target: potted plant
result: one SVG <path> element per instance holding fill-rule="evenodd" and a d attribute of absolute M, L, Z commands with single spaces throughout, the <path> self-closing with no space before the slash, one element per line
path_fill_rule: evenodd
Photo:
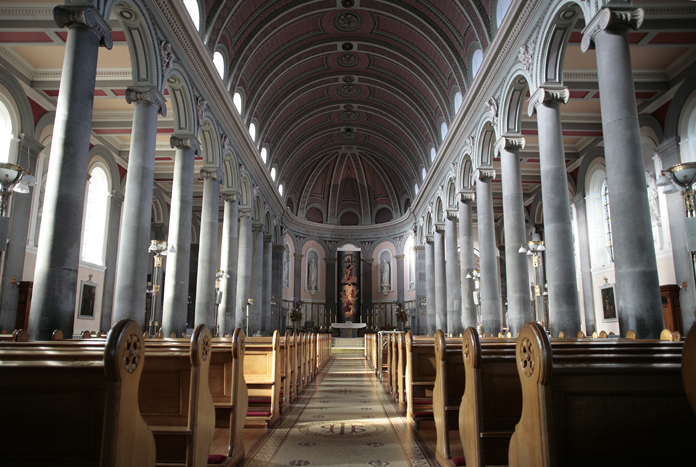
<path fill-rule="evenodd" d="M 397 303 L 396 306 L 395 313 L 397 322 L 400 322 L 399 326 L 403 331 L 404 323 L 406 323 L 409 319 L 409 313 L 405 310 L 403 308 L 400 303 Z"/>

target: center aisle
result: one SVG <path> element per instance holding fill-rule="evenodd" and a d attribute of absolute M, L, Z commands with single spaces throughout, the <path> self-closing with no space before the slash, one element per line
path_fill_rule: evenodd
<path fill-rule="evenodd" d="M 429 462 L 425 453 L 421 450 L 409 425 L 397 412 L 363 357 L 355 354 L 339 354 L 334 356 L 314 381 L 298 399 L 273 433 L 266 438 L 251 460 L 247 459 L 244 467 L 297 466 L 353 466 L 357 465 L 406 467 L 411 466 L 436 466 L 435 462 Z"/>

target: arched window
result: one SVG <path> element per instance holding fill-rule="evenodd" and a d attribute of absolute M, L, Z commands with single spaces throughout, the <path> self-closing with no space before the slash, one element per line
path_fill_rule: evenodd
<path fill-rule="evenodd" d="M 421 173 L 422 177 L 423 182 L 424 181 L 426 177 L 427 173 L 426 169 L 424 168 L 426 167 L 422 167 Z"/>
<path fill-rule="evenodd" d="M 496 19 L 497 27 L 500 27 L 501 24 L 509 7 L 513 0 L 498 0 L 496 11 Z"/>
<path fill-rule="evenodd" d="M 0 100 L 0 162 L 9 162 L 13 139 L 13 125 L 10 113 L 6 105 Z"/>
<path fill-rule="evenodd" d="M 610 208 L 608 186 L 606 179 L 602 186 L 602 200 L 604 223 L 604 227 L 606 247 L 607 253 L 609 257 L 609 261 L 613 263 L 614 259 L 613 242 L 612 236 Z"/>
<path fill-rule="evenodd" d="M 200 26 L 200 14 L 199 5 L 197 0 L 183 0 L 184 5 L 186 8 L 197 30 L 199 30 Z"/>
<path fill-rule="evenodd" d="M 240 115 L 241 115 L 242 111 L 242 97 L 240 93 L 236 92 L 233 97 L 233 102 L 235 107 Z"/>
<path fill-rule="evenodd" d="M 434 147 L 432 147 L 430 153 L 431 162 L 433 162 L 435 160 L 436 156 L 436 151 Z"/>
<path fill-rule="evenodd" d="M 249 129 L 249 133 L 253 141 L 255 141 L 256 135 L 256 127 L 255 123 L 252 122 L 250 125 Z"/>
<path fill-rule="evenodd" d="M 213 62 L 220 76 L 220 77 L 224 79 L 225 73 L 225 61 L 224 57 L 222 53 L 218 51 L 216 51 L 213 55 Z"/>
<path fill-rule="evenodd" d="M 276 168 L 274 167 L 272 167 L 270 173 L 270 175 L 273 181 L 275 181 L 276 177 Z"/>
<path fill-rule="evenodd" d="M 448 128 L 446 122 L 442 122 L 441 125 L 441 137 L 444 142 L 444 140 L 447 134 Z"/>
<path fill-rule="evenodd" d="M 260 156 L 264 164 L 268 163 L 267 162 L 267 150 L 264 146 L 261 151 Z"/>
<path fill-rule="evenodd" d="M 414 186 L 415 194 L 418 194 L 419 188 L 419 187 L 417 183 L 416 182 Z"/>
<path fill-rule="evenodd" d="M 284 186 L 284 185 L 285 184 L 281 183 L 278 188 L 279 193 L 282 197 L 283 196 Z"/>
<path fill-rule="evenodd" d="M 472 78 L 475 77 L 483 61 L 483 54 L 481 49 L 478 49 L 473 53 L 472 58 L 472 65 L 471 63 L 472 71 Z"/>
<path fill-rule="evenodd" d="M 97 165 L 91 170 L 85 213 L 82 248 L 82 260 L 93 264 L 104 265 L 104 246 L 105 242 L 109 194 L 109 181 L 106 172 L 101 166 Z"/>
<path fill-rule="evenodd" d="M 461 92 L 457 91 L 454 98 L 454 108 L 455 114 L 456 114 L 461 106 L 463 99 L 462 101 L 462 96 Z"/>

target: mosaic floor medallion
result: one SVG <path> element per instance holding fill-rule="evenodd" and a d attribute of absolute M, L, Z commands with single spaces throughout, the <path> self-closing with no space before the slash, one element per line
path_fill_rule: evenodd
<path fill-rule="evenodd" d="M 324 422 L 314 423 L 300 427 L 299 430 L 303 433 L 312 436 L 318 436 L 331 437 L 338 436 L 361 437 L 367 437 L 376 436 L 386 431 L 386 427 L 367 422 L 348 421 L 350 422 Z"/>

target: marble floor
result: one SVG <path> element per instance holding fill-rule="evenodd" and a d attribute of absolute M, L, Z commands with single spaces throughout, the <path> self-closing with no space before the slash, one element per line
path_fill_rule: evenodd
<path fill-rule="evenodd" d="M 369 369 L 363 354 L 338 354 L 333 357 L 271 432 L 267 433 L 247 454 L 243 467 L 310 466 L 391 466 L 398 467 L 421 466 L 438 466 L 426 450 L 406 420 L 399 415 L 377 379 Z"/>

